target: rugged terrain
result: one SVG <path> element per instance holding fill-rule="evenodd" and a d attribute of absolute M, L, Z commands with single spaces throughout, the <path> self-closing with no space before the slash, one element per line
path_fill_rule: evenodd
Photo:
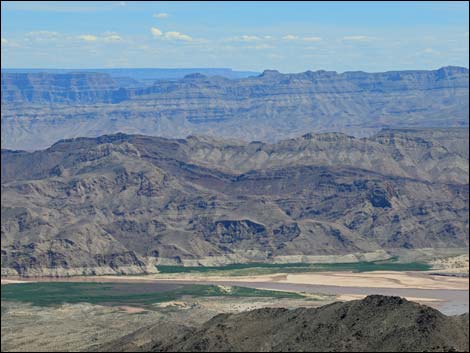
<path fill-rule="evenodd" d="M 2 180 L 1 219 L 2 275 L 69 275 L 155 272 L 154 264 L 214 265 L 249 262 L 318 262 L 336 256 L 348 261 L 385 259 L 395 250 L 465 248 L 469 245 L 468 129 L 433 129 L 429 130 L 384 130 L 369 138 L 357 138 L 338 133 L 310 134 L 272 144 L 258 142 L 244 143 L 193 137 L 184 140 L 122 134 L 60 141 L 47 150 L 32 152 L 2 150 L 1 166 Z"/>
<path fill-rule="evenodd" d="M 295 74 L 282 74 L 273 70 L 266 70 L 260 75 L 236 79 L 194 73 L 177 80 L 159 80 L 151 84 L 142 84 L 130 77 L 115 77 L 105 72 L 27 73 L 4 72 L 1 79 L 2 91 L 1 131 L 2 148 L 35 150 L 48 147 L 59 139 L 82 136 L 96 136 L 118 132 L 184 138 L 192 133 L 249 140 L 275 141 L 312 132 L 338 131 L 357 136 L 369 136 L 384 127 L 467 127 L 469 120 L 469 69 L 457 67 L 445 67 L 434 71 L 396 71 L 383 73 L 311 71 Z"/>
<path fill-rule="evenodd" d="M 362 300 L 343 303 L 338 302 L 318 308 L 300 308 L 292 310 L 277 308 L 265 308 L 237 314 L 220 314 L 199 327 L 191 328 L 179 325 L 157 324 L 143 329 L 100 347 L 100 351 L 161 351 L 196 352 L 267 352 L 272 351 L 339 352 L 343 351 L 356 352 L 411 352 L 418 351 L 435 352 L 468 351 L 469 327 L 468 314 L 452 317 L 448 317 L 434 309 L 414 303 L 398 297 L 370 296 Z"/>
<path fill-rule="evenodd" d="M 447 316 L 432 308 L 396 297 L 376 296 L 344 303 L 325 300 L 292 299 L 217 297 L 200 298 L 187 296 L 179 300 L 158 303 L 146 309 L 129 306 L 115 306 L 84 303 L 67 303 L 51 306 L 39 306 L 13 301 L 2 301 L 2 351 L 206 351 L 468 351 L 468 314 L 456 316 Z"/>

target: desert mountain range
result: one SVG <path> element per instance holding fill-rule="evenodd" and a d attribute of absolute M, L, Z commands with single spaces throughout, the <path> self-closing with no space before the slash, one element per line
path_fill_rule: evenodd
<path fill-rule="evenodd" d="M 382 130 L 370 138 L 358 138 L 339 133 L 309 134 L 271 144 L 260 142 L 244 143 L 196 136 L 179 139 L 120 134 L 63 140 L 44 150 L 33 152 L 2 150 L 1 166 L 2 178 L 2 273 L 13 275 L 55 275 L 153 272 L 155 264 L 215 265 L 239 262 L 314 262 L 322 256 L 355 254 L 364 259 L 382 259 L 393 249 L 461 248 L 469 245 L 468 129 Z"/>

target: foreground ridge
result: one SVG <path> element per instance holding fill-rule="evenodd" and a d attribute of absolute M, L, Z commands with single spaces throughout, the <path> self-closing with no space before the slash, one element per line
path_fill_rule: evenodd
<path fill-rule="evenodd" d="M 459 316 L 446 316 L 434 309 L 397 297 L 371 295 L 362 300 L 335 303 L 318 308 L 301 308 L 292 310 L 267 308 L 235 314 L 220 314 L 197 328 L 159 323 L 99 347 L 98 351 L 153 351 L 208 352 L 289 351 L 332 352 L 355 351 L 392 351 L 397 352 L 420 351 L 437 352 L 468 351 L 469 325 L 469 313 Z"/>

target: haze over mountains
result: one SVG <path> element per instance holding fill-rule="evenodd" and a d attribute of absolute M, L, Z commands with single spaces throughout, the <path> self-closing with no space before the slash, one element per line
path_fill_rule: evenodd
<path fill-rule="evenodd" d="M 167 68 L 134 68 L 130 69 L 122 68 L 111 68 L 105 69 L 101 68 L 95 69 L 45 69 L 12 68 L 8 69 L 1 69 L 2 73 L 21 73 L 25 74 L 36 73 L 62 74 L 73 73 L 102 73 L 107 74 L 119 82 L 120 85 L 126 86 L 126 82 L 131 82 L 135 85 L 143 85 L 152 84 L 157 80 L 175 80 L 184 78 L 187 75 L 198 73 L 208 76 L 219 76 L 231 79 L 241 78 L 258 75 L 260 73 L 253 71 L 243 71 L 233 70 L 229 68 L 181 68 L 177 69 Z"/>
<path fill-rule="evenodd" d="M 14 73 L 2 72 L 2 148 L 33 150 L 48 147 L 59 139 L 83 136 L 93 137 L 118 132 L 184 138 L 192 133 L 248 140 L 274 141 L 311 132 L 335 131 L 358 136 L 370 136 L 384 127 L 468 127 L 469 112 L 468 98 L 469 78 L 468 69 L 459 67 L 445 67 L 434 71 L 397 71 L 381 73 L 312 71 L 296 74 L 282 74 L 273 70 L 266 70 L 261 75 L 235 79 L 193 73 L 177 80 L 160 80 L 150 85 L 132 77 L 124 78 L 104 73 Z M 132 76 L 132 69 L 123 73 Z"/>
<path fill-rule="evenodd" d="M 246 143 L 201 137 L 178 139 L 121 134 L 59 141 L 48 149 L 31 153 L 2 150 L 2 275 L 57 275 L 154 272 L 156 264 L 209 265 L 250 262 L 307 262 L 324 261 L 323 256 L 332 255 L 343 261 L 387 259 L 397 249 L 444 248 L 464 248 L 469 246 L 468 128 L 455 129 L 384 130 L 369 138 L 356 138 L 340 133 L 309 134 L 271 144 L 259 142 Z"/>

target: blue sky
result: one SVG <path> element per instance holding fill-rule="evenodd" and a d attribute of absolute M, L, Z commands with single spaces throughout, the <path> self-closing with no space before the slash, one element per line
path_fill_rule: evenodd
<path fill-rule="evenodd" d="M 370 72 L 409 69 L 432 69 L 448 65 L 469 66 L 469 13 L 468 2 L 225 2 L 135 2 L 123 1 L 95 2 L 1 1 L 1 51 L 2 67 L 31 68 L 193 67 L 229 67 L 241 70 L 277 69 L 283 72 L 296 72 L 322 69 L 340 71 L 362 70 Z"/>

